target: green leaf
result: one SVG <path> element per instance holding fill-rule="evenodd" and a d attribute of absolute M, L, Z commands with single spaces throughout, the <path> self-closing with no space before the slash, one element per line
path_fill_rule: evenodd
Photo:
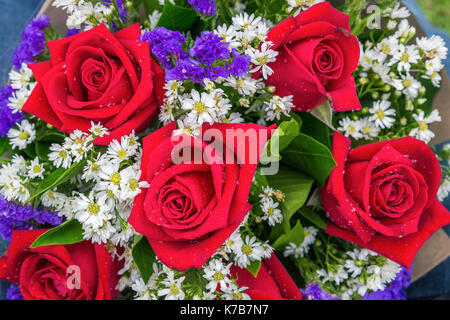
<path fill-rule="evenodd" d="M 143 0 L 144 7 L 147 15 L 149 15 L 155 10 L 161 11 L 163 8 L 164 7 L 160 5 L 158 0 Z"/>
<path fill-rule="evenodd" d="M 10 149 L 9 139 L 5 137 L 5 138 L 0 137 L 0 157 L 4 155 L 5 153 L 11 149 L 11 147 Z"/>
<path fill-rule="evenodd" d="M 280 203 L 280 207 L 283 217 L 282 223 L 277 225 L 273 228 L 269 237 L 270 241 L 275 241 L 283 234 L 290 232 L 291 228 L 291 219 L 295 212 L 304 205 L 307 199 L 314 180 L 303 173 L 286 166 L 281 165 L 277 175 L 267 176 L 270 187 L 281 190 L 285 195 L 284 201 Z"/>
<path fill-rule="evenodd" d="M 281 159 L 279 152 L 285 149 L 299 133 L 300 129 L 299 123 L 293 118 L 291 118 L 290 121 L 283 121 L 278 127 L 272 135 L 269 141 L 265 146 L 264 150 L 261 154 L 261 158 L 260 160 L 262 163 L 275 162 Z"/>
<path fill-rule="evenodd" d="M 283 204 L 286 210 L 285 220 L 290 221 L 289 220 L 296 211 L 304 205 L 307 199 L 313 183 L 313 179 L 298 171 L 286 166 L 280 166 L 278 173 L 272 176 L 266 176 L 271 187 L 281 190 L 285 194 L 285 198 Z"/>
<path fill-rule="evenodd" d="M 30 203 L 32 201 L 36 199 L 35 204 L 37 205 L 41 196 L 46 192 L 63 183 L 70 179 L 72 177 L 78 174 L 83 168 L 87 160 L 83 160 L 83 161 L 73 164 L 70 168 L 66 169 L 62 168 L 55 169 L 47 178 L 45 178 L 42 182 L 37 189 L 24 204 Z"/>
<path fill-rule="evenodd" d="M 331 151 L 324 145 L 306 134 L 300 133 L 292 142 L 289 147 L 282 152 L 282 162 L 287 164 L 292 167 L 298 169 L 312 177 L 318 181 L 323 186 L 331 171 L 336 164 L 333 158 Z"/>
<path fill-rule="evenodd" d="M 290 231 L 286 233 L 281 235 L 274 243 L 272 247 L 278 250 L 282 249 L 291 243 L 293 243 L 298 246 L 303 242 L 304 238 L 304 231 L 302 226 L 299 220 L 297 220 L 297 222 L 295 226 Z"/>
<path fill-rule="evenodd" d="M 135 263 L 139 271 L 144 282 L 147 283 L 153 273 L 153 263 L 156 262 L 156 256 L 151 247 L 146 237 L 141 237 L 134 245 L 132 249 L 132 256 Z"/>
<path fill-rule="evenodd" d="M 67 221 L 60 225 L 51 229 L 44 233 L 35 240 L 29 248 L 36 248 L 41 246 L 52 245 L 66 245 L 80 242 L 84 241 L 83 236 L 83 229 L 81 224 L 77 220 L 74 219 Z"/>
<path fill-rule="evenodd" d="M 258 274 L 261 267 L 261 261 L 259 260 L 253 260 L 250 264 L 246 269 L 256 278 Z"/>
<path fill-rule="evenodd" d="M 323 123 L 328 127 L 334 131 L 336 131 L 336 130 L 333 126 L 333 119 L 332 121 L 333 114 L 333 110 L 329 102 L 327 102 L 311 110 L 311 114 L 316 118 Z"/>
<path fill-rule="evenodd" d="M 423 110 L 424 110 L 425 115 L 429 115 L 432 111 L 433 109 L 433 103 L 434 97 L 439 90 L 439 88 L 435 87 L 430 80 L 422 80 L 422 85 L 426 88 L 426 92 L 424 98 L 428 99 L 424 103 L 418 107 Z"/>
<path fill-rule="evenodd" d="M 185 8 L 172 4 L 169 0 L 165 0 L 164 7 L 161 17 L 158 22 L 157 26 L 172 30 L 184 31 L 188 31 L 193 24 L 194 24 L 198 17 L 195 9 Z"/>
<path fill-rule="evenodd" d="M 327 224 L 326 220 L 318 213 L 316 212 L 307 207 L 302 207 L 298 212 L 305 218 L 312 223 L 317 227 L 325 231 Z"/>
<path fill-rule="evenodd" d="M 48 159 L 48 155 L 50 152 L 50 143 L 44 142 L 37 142 L 35 145 L 35 146 L 36 155 L 39 157 L 40 161 L 47 161 Z"/>
<path fill-rule="evenodd" d="M 331 145 L 330 132 L 329 128 L 326 124 L 310 113 L 306 112 L 301 112 L 300 115 L 302 117 L 303 121 L 301 132 L 311 137 L 324 145 L 330 149 L 331 149 Z"/>

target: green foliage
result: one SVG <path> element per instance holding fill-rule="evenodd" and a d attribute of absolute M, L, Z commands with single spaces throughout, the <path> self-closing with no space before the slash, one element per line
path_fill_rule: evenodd
<path fill-rule="evenodd" d="M 253 260 L 250 264 L 246 269 L 256 278 L 258 274 L 261 267 L 261 260 Z"/>
<path fill-rule="evenodd" d="M 157 26 L 172 30 L 184 31 L 188 31 L 191 27 L 196 21 L 198 17 L 197 12 L 192 8 L 184 8 L 173 4 L 169 1 L 165 0 L 164 7 L 161 17 L 158 22 Z"/>
<path fill-rule="evenodd" d="M 281 153 L 282 157 L 282 162 L 307 174 L 319 182 L 319 184 L 323 186 L 331 171 L 336 164 L 330 150 L 327 146 L 316 140 L 310 136 L 303 133 L 300 133 L 285 150 Z"/>
<path fill-rule="evenodd" d="M 134 245 L 132 249 L 132 256 L 135 263 L 139 271 L 144 282 L 147 283 L 153 273 L 153 263 L 156 262 L 156 256 L 151 247 L 146 237 L 140 235 L 135 238 Z"/>
<path fill-rule="evenodd" d="M 67 221 L 60 225 L 51 229 L 44 233 L 35 240 L 29 248 L 36 248 L 41 246 L 52 245 L 65 245 L 77 243 L 83 241 L 83 229 L 81 224 L 77 220 L 74 219 Z"/>

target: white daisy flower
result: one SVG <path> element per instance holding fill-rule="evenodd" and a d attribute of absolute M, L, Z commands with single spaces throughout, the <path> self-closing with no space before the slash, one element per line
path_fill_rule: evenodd
<path fill-rule="evenodd" d="M 251 238 L 247 235 L 245 240 L 239 250 L 236 254 L 235 261 L 238 266 L 242 268 L 246 268 L 253 260 L 261 260 L 262 256 L 264 255 L 264 251 L 261 245 L 257 240 L 256 237 L 251 237 Z"/>
<path fill-rule="evenodd" d="M 363 135 L 361 132 L 361 122 L 352 120 L 348 117 L 345 117 L 339 121 L 339 125 L 338 130 L 339 131 L 343 132 L 346 137 L 352 137 L 356 139 L 359 139 L 363 137 Z"/>
<path fill-rule="evenodd" d="M 276 95 L 272 97 L 272 98 L 269 103 L 265 102 L 266 106 L 265 110 L 266 114 L 266 120 L 271 121 L 276 120 L 274 119 L 280 120 L 281 114 L 284 114 L 285 116 L 289 116 L 289 113 L 294 106 L 295 105 L 291 102 L 293 101 L 293 96 L 291 95 L 283 97 L 281 97 Z"/>
<path fill-rule="evenodd" d="M 26 63 L 22 63 L 21 67 L 18 71 L 14 70 L 12 70 L 9 74 L 10 86 L 15 90 L 19 90 L 19 91 L 26 88 L 29 84 L 33 75 L 32 71 L 28 66 Z"/>
<path fill-rule="evenodd" d="M 430 123 L 443 121 L 437 109 L 434 109 L 426 118 L 424 112 L 422 111 L 418 114 L 413 114 L 413 118 L 417 121 L 419 127 L 412 129 L 409 135 L 414 137 L 427 143 L 429 143 L 435 135 L 429 128 Z"/>
<path fill-rule="evenodd" d="M 167 279 L 163 280 L 162 283 L 165 287 L 164 289 L 158 290 L 158 296 L 165 296 L 165 300 L 183 300 L 185 296 L 184 292 L 181 288 L 182 282 L 184 281 L 185 277 L 177 278 L 179 279 L 174 279 L 174 274 L 170 272 L 167 276 Z"/>
<path fill-rule="evenodd" d="M 249 288 L 245 287 L 240 287 L 240 288 L 234 284 L 230 284 L 223 292 L 224 292 L 223 298 L 226 300 L 251 300 L 250 296 L 244 292 Z"/>
<path fill-rule="evenodd" d="M 436 58 L 440 60 L 445 60 L 447 57 L 448 49 L 443 38 L 437 35 L 432 35 L 431 37 L 427 37 L 417 38 L 416 42 L 418 46 L 425 54 L 427 59 L 432 59 Z"/>
<path fill-rule="evenodd" d="M 415 45 L 411 45 L 407 46 L 400 44 L 396 50 L 393 55 L 393 59 L 389 65 L 392 65 L 398 62 L 397 68 L 399 72 L 405 71 L 409 73 L 411 66 L 417 64 L 420 59 L 420 55 L 418 50 Z"/>
<path fill-rule="evenodd" d="M 251 51 L 253 50 L 248 50 L 246 53 L 251 57 L 251 61 L 256 67 L 249 72 L 254 73 L 260 70 L 262 71 L 262 75 L 265 80 L 273 74 L 273 70 L 268 66 L 268 64 L 276 61 L 276 57 L 278 56 L 279 52 L 271 49 L 274 43 L 270 42 L 263 42 L 259 50 Z"/>
<path fill-rule="evenodd" d="M 10 140 L 11 145 L 13 149 L 17 149 L 22 150 L 24 149 L 31 143 L 35 140 L 36 136 L 35 126 L 26 119 L 16 125 L 18 129 L 12 128 L 8 131 L 7 136 Z"/>
<path fill-rule="evenodd" d="M 112 218 L 112 216 L 107 209 L 105 202 L 106 201 L 105 197 L 97 197 L 92 191 L 87 197 L 83 194 L 79 194 L 74 201 L 73 211 L 75 209 L 75 217 L 79 222 L 83 224 L 83 227 L 90 226 L 94 229 L 98 229 L 103 226 L 105 221 L 107 221 Z"/>
<path fill-rule="evenodd" d="M 102 137 L 106 135 L 109 135 L 109 130 L 103 126 L 100 122 L 97 124 L 95 124 L 92 120 L 91 123 L 91 127 L 89 130 L 94 137 Z"/>
<path fill-rule="evenodd" d="M 438 200 L 442 202 L 446 199 L 450 192 L 450 179 L 448 176 L 441 184 L 438 190 L 437 196 Z"/>
<path fill-rule="evenodd" d="M 374 123 L 379 127 L 383 129 L 392 127 L 395 122 L 395 117 L 396 113 L 395 109 L 390 108 L 392 102 L 384 100 L 374 102 L 373 107 L 368 110 L 373 115 L 368 119 L 376 122 Z"/>
<path fill-rule="evenodd" d="M 269 199 L 267 199 L 261 204 L 261 208 L 264 214 L 262 218 L 262 220 L 266 221 L 267 219 L 269 226 L 274 226 L 277 224 L 282 222 L 283 218 L 283 216 L 280 209 L 278 209 L 279 204 L 278 202 L 274 202 L 270 197 Z"/>
<path fill-rule="evenodd" d="M 363 138 L 370 140 L 371 139 L 378 136 L 380 129 L 372 123 L 369 119 L 370 118 L 363 118 L 358 121 L 358 125 L 362 134 Z"/>
<path fill-rule="evenodd" d="M 52 144 L 49 149 L 51 151 L 48 156 L 49 160 L 53 162 L 53 165 L 57 168 L 61 167 L 67 169 L 71 166 L 72 162 L 72 158 L 70 155 L 70 151 L 66 150 L 62 145 L 58 144 Z"/>
<path fill-rule="evenodd" d="M 211 260 L 207 266 L 203 268 L 204 273 L 203 277 L 210 282 L 206 285 L 206 289 L 210 291 L 216 291 L 217 287 L 220 286 L 220 290 L 222 291 L 226 290 L 227 286 L 231 283 L 231 279 L 229 278 L 231 263 L 227 265 L 223 264 L 220 260 L 214 259 L 216 260 Z"/>
<path fill-rule="evenodd" d="M 194 89 L 191 92 L 190 96 L 182 101 L 182 109 L 190 111 L 188 115 L 189 120 L 200 125 L 207 122 L 207 123 L 212 124 L 216 121 L 216 103 L 213 96 L 205 92 L 200 93 Z"/>
<path fill-rule="evenodd" d="M 121 171 L 121 176 L 122 176 L 120 184 L 120 200 L 134 199 L 137 195 L 141 193 L 141 188 L 148 188 L 149 186 L 148 182 L 144 181 L 139 181 L 141 176 L 141 171 L 138 167 L 130 166 Z"/>

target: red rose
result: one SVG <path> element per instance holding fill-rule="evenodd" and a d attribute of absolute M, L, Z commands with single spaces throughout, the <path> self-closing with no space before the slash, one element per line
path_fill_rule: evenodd
<path fill-rule="evenodd" d="M 238 227 L 251 208 L 248 199 L 251 183 L 257 167 L 259 155 L 271 134 L 271 129 L 253 124 L 224 124 L 204 125 L 202 140 L 185 135 L 172 136 L 177 124 L 171 123 L 143 139 L 142 174 L 141 179 L 149 182 L 149 187 L 136 197 L 129 221 L 136 231 L 146 236 L 159 259 L 170 268 L 184 270 L 192 267 L 200 268 Z M 172 156 L 181 149 L 183 155 L 189 155 L 189 159 L 180 162 Z M 191 153 L 199 152 L 205 155 L 198 160 L 191 162 Z M 214 141 L 209 144 L 210 139 L 208 134 L 214 134 Z M 216 152 L 222 147 L 222 152 Z"/>
<path fill-rule="evenodd" d="M 327 233 L 375 251 L 405 266 L 410 266 L 416 253 L 423 243 L 438 229 L 450 223 L 450 214 L 436 198 L 441 179 L 441 171 L 439 163 L 434 153 L 424 142 L 410 137 L 370 144 L 350 150 L 350 140 L 336 132 L 333 141 L 333 156 L 338 165 L 332 171 L 327 184 L 322 190 L 322 199 L 323 205 L 333 223 L 329 223 L 326 229 Z"/>
<path fill-rule="evenodd" d="M 302 300 L 302 294 L 282 264 L 273 253 L 271 258 L 263 260 L 262 263 L 261 268 L 256 278 L 247 270 L 234 266 L 231 269 L 231 273 L 233 277 L 237 278 L 238 285 L 241 287 L 249 287 L 245 292 L 249 295 L 252 300 Z"/>
<path fill-rule="evenodd" d="M 118 272 L 122 264 L 113 259 L 108 251 L 104 246 L 85 241 L 70 245 L 58 245 L 46 246 L 30 249 L 29 246 L 42 234 L 48 230 L 16 231 L 12 232 L 12 240 L 6 255 L 0 258 L 0 279 L 19 284 L 23 297 L 27 300 L 78 300 L 82 299 L 95 300 L 110 300 L 116 297 L 118 292 L 115 288 L 119 280 Z"/>
<path fill-rule="evenodd" d="M 129 133 L 133 130 L 138 131 L 144 130 L 156 115 L 158 107 L 162 104 L 164 75 L 161 69 L 151 57 L 148 43 L 138 41 L 141 33 L 138 23 L 113 34 L 103 24 L 88 31 L 64 39 L 47 42 L 52 60 L 29 65 L 38 83 L 22 109 L 63 131 L 69 133 L 76 129 L 87 131 L 91 126 L 91 121 L 100 122 L 110 130 L 110 135 L 95 139 L 95 144 L 106 145 L 111 141 Z"/>
<path fill-rule="evenodd" d="M 274 27 L 268 34 L 267 41 L 272 41 L 275 45 L 271 48 L 279 52 L 276 61 L 267 65 L 275 71 L 266 81 L 267 85 L 275 86 L 277 95 L 284 96 L 293 95 L 293 102 L 299 112 L 310 110 L 330 99 L 333 107 L 337 111 L 357 110 L 361 108 L 356 92 L 355 83 L 352 74 L 357 67 L 359 61 L 360 47 L 357 38 L 350 33 L 349 16 L 335 9 L 327 1 L 313 6 L 294 17 L 290 17 Z"/>

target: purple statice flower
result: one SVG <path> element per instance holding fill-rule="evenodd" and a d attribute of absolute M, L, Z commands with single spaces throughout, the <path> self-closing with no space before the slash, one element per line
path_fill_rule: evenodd
<path fill-rule="evenodd" d="M 212 31 L 202 31 L 201 36 L 196 38 L 194 45 L 190 50 L 189 53 L 192 57 L 198 60 L 199 62 L 208 66 L 212 66 L 216 59 L 217 60 L 230 59 L 230 54 L 229 47 L 228 43 L 221 41 L 224 39 L 217 35 Z"/>
<path fill-rule="evenodd" d="M 9 202 L 0 195 L 0 234 L 5 240 L 10 241 L 12 232 L 14 230 L 25 230 L 33 228 L 33 221 L 43 225 L 47 224 L 53 226 L 60 225 L 63 221 L 61 217 L 59 217 L 57 213 L 41 208 L 34 209 L 29 205 L 23 206 Z"/>
<path fill-rule="evenodd" d="M 340 298 L 334 295 L 332 295 L 322 290 L 318 284 L 314 282 L 315 283 L 309 284 L 305 290 L 301 290 L 305 300 L 341 300 Z"/>
<path fill-rule="evenodd" d="M 212 0 L 188 0 L 188 3 L 194 7 L 196 11 L 208 16 L 214 15 L 216 12 L 215 4 L 216 6 L 216 1 Z"/>
<path fill-rule="evenodd" d="M 81 30 L 76 28 L 71 28 L 69 29 L 68 29 L 66 33 L 66 37 L 69 37 L 77 34 L 81 32 Z"/>
<path fill-rule="evenodd" d="M 8 106 L 9 98 L 13 95 L 14 90 L 8 85 L 0 89 L 0 137 L 5 137 L 10 129 L 18 122 L 22 121 L 24 117 L 22 113 L 19 112 L 13 113 L 12 109 Z"/>
<path fill-rule="evenodd" d="M 245 76 L 248 72 L 248 68 L 250 63 L 251 58 L 248 54 L 239 55 L 239 54 L 233 47 L 232 52 L 234 59 L 230 67 L 231 74 L 232 74 L 237 77 L 241 77 Z"/>
<path fill-rule="evenodd" d="M 362 300 L 406 300 L 406 294 L 405 289 L 410 285 L 411 268 L 409 272 L 406 268 L 402 267 L 401 271 L 397 274 L 395 279 L 383 290 L 379 290 L 365 294 L 362 298 Z M 317 283 L 313 283 L 308 285 L 306 289 L 301 291 L 305 298 L 309 300 L 341 300 L 341 298 L 330 294 L 321 289 Z"/>
<path fill-rule="evenodd" d="M 118 6 L 118 11 L 120 18 L 123 22 L 126 22 L 129 16 L 129 12 L 125 3 L 125 1 L 121 0 L 116 0 L 117 8 Z M 115 23 L 113 21 L 113 30 L 117 30 L 118 29 Z M 112 3 L 112 0 L 104 0 L 104 2 L 111 3 Z M 106 4 L 104 4 L 107 6 L 110 6 Z"/>
<path fill-rule="evenodd" d="M 158 27 L 141 35 L 140 41 L 148 41 L 152 52 L 159 60 L 163 65 L 165 69 L 171 69 L 173 66 L 172 62 L 175 60 L 175 62 L 181 59 L 187 58 L 187 54 L 183 50 L 183 45 L 186 41 L 186 39 L 180 32 L 176 31 L 169 30 L 162 27 Z"/>
<path fill-rule="evenodd" d="M 43 31 L 46 28 L 50 25 L 50 21 L 48 17 L 44 14 L 39 17 L 35 19 L 27 25 L 22 33 L 22 41 L 16 50 L 13 54 L 13 64 L 16 69 L 19 69 L 23 63 L 29 64 L 34 62 L 34 57 L 40 54 L 44 51 L 45 47 L 45 35 Z"/>
<path fill-rule="evenodd" d="M 23 296 L 22 296 L 20 288 L 18 285 L 13 284 L 11 285 L 10 285 L 6 292 L 6 299 L 9 300 L 24 300 Z"/>

